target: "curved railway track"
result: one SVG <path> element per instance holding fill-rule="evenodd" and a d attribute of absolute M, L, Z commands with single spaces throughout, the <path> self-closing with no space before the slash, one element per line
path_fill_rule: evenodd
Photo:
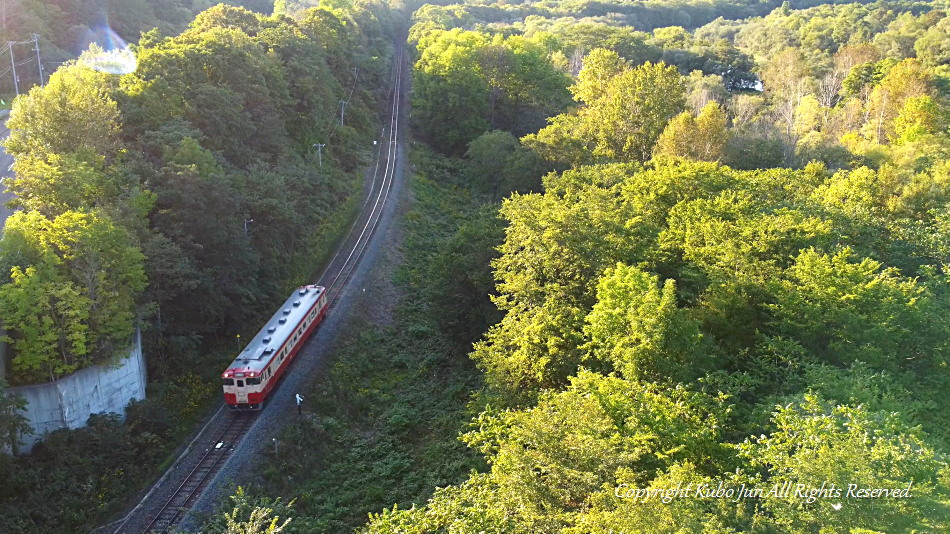
<path fill-rule="evenodd" d="M 107 527 L 118 524 L 114 531 L 101 528 L 95 532 L 111 532 L 115 534 L 135 533 L 150 534 L 171 532 L 214 479 L 238 445 L 253 426 L 259 413 L 228 413 L 223 404 L 205 427 L 199 432 L 187 449 L 169 470 L 178 469 L 189 472 L 168 498 L 159 499 L 156 491 L 165 479 L 160 480 L 135 508 L 125 518 Z M 384 129 L 368 193 L 361 208 L 361 213 L 348 231 L 347 237 L 316 282 L 328 289 L 328 313 L 332 313 L 333 303 L 339 298 L 367 249 L 386 208 L 395 175 L 399 136 L 399 118 L 402 104 L 405 63 L 404 48 L 397 45 L 394 57 L 394 65 L 389 94 L 389 123 Z M 204 454 L 188 469 L 183 466 L 183 461 L 198 443 L 204 447 Z M 136 527 L 131 519 L 137 513 L 144 517 L 138 524 L 147 523 L 143 531 Z M 155 492 L 155 502 L 147 502 Z M 214 434 L 212 439 L 205 434 Z"/>

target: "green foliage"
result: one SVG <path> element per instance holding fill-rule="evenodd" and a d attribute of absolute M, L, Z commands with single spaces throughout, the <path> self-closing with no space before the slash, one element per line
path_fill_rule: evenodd
<path fill-rule="evenodd" d="M 805 347 L 837 364 L 847 364 L 857 359 L 878 368 L 898 369 L 907 363 L 912 366 L 926 368 L 934 354 L 943 354 L 945 335 L 941 322 L 933 320 L 932 298 L 922 286 L 914 280 L 899 276 L 895 269 L 881 269 L 881 264 L 867 258 L 857 264 L 848 261 L 851 251 L 846 249 L 832 255 L 821 254 L 812 248 L 801 252 L 787 272 L 775 309 L 779 332 L 786 334 L 793 333 Z"/>
<path fill-rule="evenodd" d="M 542 193 L 511 195 L 499 211 L 508 224 L 494 266 L 497 284 L 492 298 L 504 317 L 477 342 L 471 356 L 486 375 L 485 406 L 464 439 L 487 459 L 490 468 L 409 507 L 403 502 L 373 517 L 364 532 L 598 532 L 911 532 L 947 530 L 950 496 L 946 428 L 937 415 L 946 410 L 946 373 L 947 253 L 946 96 L 939 62 L 946 12 L 928 4 L 819 5 L 809 2 L 757 4 L 761 17 L 737 22 L 731 14 L 691 33 L 689 21 L 657 17 L 654 3 L 638 4 L 636 27 L 653 29 L 651 35 L 631 30 L 634 7 L 626 3 L 547 2 L 497 5 L 467 4 L 420 9 L 410 35 L 421 44 L 436 35 L 476 26 L 483 40 L 519 34 L 546 44 L 552 65 L 575 76 L 576 108 L 551 118 L 547 127 L 523 137 L 521 143 L 561 173 L 545 176 Z M 766 495 L 750 499 L 630 499 L 614 493 L 618 487 L 665 490 L 690 485 L 764 487 Z M 508 172 L 507 155 L 518 149 L 511 137 L 491 132 L 469 145 L 470 182 Z M 810 501 L 766 494 L 785 483 L 809 487 L 916 488 L 907 499 L 862 498 L 829 494 Z M 753 70 L 761 76 L 762 94 L 729 94 L 756 86 Z M 650 63 L 659 60 L 691 73 L 687 90 L 675 68 Z M 725 161 L 740 170 L 688 160 Z M 668 447 L 664 431 L 676 427 Z"/>
<path fill-rule="evenodd" d="M 17 177 L 8 181 L 23 210 L 7 220 L 0 251 L 0 309 L 9 338 L 14 380 L 44 381 L 89 364 L 103 362 L 126 349 L 135 319 L 141 319 L 150 367 L 149 402 L 129 407 L 126 425 L 100 416 L 85 430 L 56 433 L 30 455 L 3 462 L 2 532 L 80 532 L 102 523 L 141 488 L 208 408 L 209 399 L 220 403 L 219 371 L 233 349 L 233 333 L 249 331 L 290 287 L 309 277 L 343 225 L 362 186 L 361 168 L 376 131 L 375 113 L 389 70 L 391 27 L 386 6 L 372 1 L 309 10 L 297 21 L 219 4 L 200 15 L 184 32 L 188 16 L 172 31 L 149 30 L 134 47 L 140 66 L 133 74 L 109 76 L 69 62 L 45 85 L 15 100 L 8 149 L 16 158 Z M 259 512 L 231 516 L 237 529 L 270 522 Z M 314 142 L 327 143 L 320 167 L 310 150 Z M 175 16 L 182 3 L 162 0 L 153 3 Z M 345 126 L 338 126 L 340 99 L 348 99 Z M 112 25 L 134 27 L 147 19 L 123 21 L 113 18 Z M 70 17 L 78 4 L 56 1 Z M 130 17 L 145 2 L 126 2 Z M 207 370 L 207 375 L 181 374 L 182 368 Z"/>
<path fill-rule="evenodd" d="M 7 383 L 0 379 L 0 422 L 0 441 L 14 453 L 22 442 L 22 436 L 32 433 L 32 429 L 26 417 L 21 413 L 26 407 L 26 402 L 23 398 L 6 392 Z"/>
<path fill-rule="evenodd" d="M 767 436 L 749 439 L 738 446 L 740 456 L 748 460 L 750 469 L 760 469 L 766 474 L 750 476 L 749 481 L 767 480 L 769 484 L 804 484 L 808 489 L 834 485 L 841 492 L 835 497 L 817 500 L 814 506 L 802 506 L 801 500 L 768 495 L 760 501 L 764 513 L 769 514 L 776 525 L 789 532 L 809 532 L 826 525 L 845 524 L 853 528 L 865 528 L 873 531 L 908 532 L 947 520 L 938 496 L 947 494 L 946 466 L 916 431 L 893 413 L 872 412 L 861 406 L 829 405 L 818 396 L 805 394 L 799 401 L 777 409 L 773 415 L 776 430 Z M 849 498 L 848 491 L 857 492 L 850 484 L 863 488 L 911 489 L 912 498 Z"/>
<path fill-rule="evenodd" d="M 234 495 L 229 496 L 233 502 L 233 509 L 229 512 L 224 513 L 218 520 L 205 525 L 203 531 L 215 534 L 280 534 L 292 522 L 292 518 L 287 516 L 292 513 L 293 500 L 284 505 L 279 498 L 273 500 L 262 498 L 255 499 L 249 496 L 243 488 L 239 486 Z M 282 522 L 281 517 L 285 518 Z"/>
<path fill-rule="evenodd" d="M 134 327 L 136 299 L 146 285 L 142 254 L 132 242 L 127 232 L 100 213 L 68 211 L 51 220 L 35 212 L 20 212 L 7 219 L 2 247 L 5 253 L 0 261 L 11 269 L 11 281 L 0 287 L 0 309 L 14 354 L 12 361 L 15 379 L 20 383 L 55 379 L 90 364 L 107 361 L 128 347 Z"/>
<path fill-rule="evenodd" d="M 800 171 L 739 172 L 712 164 L 659 159 L 645 169 L 622 165 L 584 167 L 545 178 L 546 193 L 511 197 L 500 212 L 510 222 L 495 265 L 498 295 L 494 299 L 505 314 L 471 355 L 485 372 L 492 408 L 485 408 L 465 440 L 487 458 L 491 470 L 435 494 L 424 507 L 394 509 L 373 517 L 366 532 L 435 532 L 474 527 L 494 532 L 609 532 L 611 528 L 664 533 L 673 528 L 725 532 L 811 531 L 819 525 L 853 524 L 865 529 L 905 531 L 947 525 L 943 424 L 929 416 L 940 405 L 948 336 L 939 318 L 947 309 L 943 282 L 910 278 L 866 256 L 894 257 L 893 244 L 873 238 L 872 228 L 889 231 L 915 224 L 893 217 L 891 195 L 901 195 L 889 169 L 830 173 L 817 164 Z M 678 484 L 772 487 L 789 481 L 798 484 L 901 488 L 924 484 L 913 499 L 881 501 L 845 498 L 839 503 L 824 496 L 812 506 L 782 497 L 730 502 L 691 497 L 667 504 L 616 498 L 616 487 L 667 489 Z M 808 390 L 830 395 L 838 404 L 808 407 Z M 768 417 L 775 402 L 807 401 Z"/>
<path fill-rule="evenodd" d="M 614 52 L 598 49 L 589 54 L 573 91 L 576 99 L 586 104 L 575 112 L 554 118 L 549 126 L 525 138 L 525 143 L 549 161 L 571 164 L 589 163 L 599 161 L 646 161 L 652 152 L 655 143 L 669 120 L 679 113 L 685 105 L 685 90 L 680 76 L 674 67 L 649 62 L 637 67 L 630 67 Z"/>
<path fill-rule="evenodd" d="M 35 87 L 22 98 L 17 99 L 7 124 L 11 132 L 6 144 L 7 151 L 17 158 L 16 173 L 21 174 L 20 164 L 25 160 L 28 167 L 33 159 L 48 163 L 51 156 L 77 153 L 86 158 L 104 157 L 108 160 L 116 157 L 121 145 L 118 140 L 119 126 L 119 111 L 116 103 L 109 94 L 113 81 L 108 74 L 98 72 L 82 65 L 71 65 L 57 71 L 45 87 Z M 21 191 L 14 182 L 14 191 L 21 197 Z"/>
<path fill-rule="evenodd" d="M 534 408 L 496 413 L 487 410 L 475 422 L 476 429 L 463 438 L 487 456 L 492 468 L 488 474 L 474 474 L 462 485 L 438 491 L 423 509 L 399 512 L 395 509 L 374 517 L 365 532 L 439 532 L 481 527 L 487 532 L 556 532 L 573 523 L 576 515 L 588 508 L 588 495 L 599 492 L 621 480 L 634 483 L 650 479 L 659 470 L 680 461 L 712 462 L 722 452 L 716 444 L 718 416 L 716 402 L 679 389 L 671 391 L 651 385 L 582 371 L 565 391 L 545 393 Z"/>
<path fill-rule="evenodd" d="M 484 132 L 495 129 L 504 129 L 519 135 L 532 131 L 540 125 L 546 117 L 561 110 L 567 103 L 567 77 L 550 64 L 542 45 L 534 41 L 521 38 L 488 37 L 478 32 L 456 31 L 433 31 L 422 37 L 417 46 L 420 55 L 414 69 L 413 94 L 414 121 L 423 136 L 439 149 L 451 153 L 461 153 L 467 144 Z"/>
<path fill-rule="evenodd" d="M 146 343 L 160 369 L 222 333 L 244 331 L 290 285 L 311 274 L 314 256 L 338 224 L 336 216 L 360 186 L 357 172 L 374 129 L 375 95 L 365 88 L 380 85 L 390 47 L 381 33 L 388 15 L 375 3 L 306 11 L 299 22 L 285 17 L 267 17 L 221 3 L 202 13 L 176 38 L 149 31 L 136 48 L 138 70 L 123 76 L 106 75 L 77 64 L 60 69 L 45 87 L 37 87 L 16 102 L 9 122 L 12 132 L 6 148 L 16 157 L 17 177 L 9 182 L 18 205 L 53 220 L 70 212 L 96 212 L 124 229 L 143 254 L 148 290 L 140 283 L 131 295 L 119 291 L 116 304 L 102 313 L 128 308 L 130 297 L 145 322 Z M 40 255 L 24 256 L 22 249 L 17 259 L 4 261 L 4 269 L 22 266 L 20 298 L 30 286 L 36 299 L 45 292 L 47 303 L 36 303 L 33 322 L 55 310 L 62 334 L 42 341 L 42 361 L 52 361 L 57 345 L 59 366 L 43 376 L 55 376 L 100 359 L 86 344 L 110 337 L 96 334 L 105 321 L 83 315 L 99 309 L 97 297 L 69 288 L 48 273 L 59 272 L 63 280 L 83 277 L 73 262 L 64 264 L 65 269 L 27 269 Z M 311 152 L 314 142 L 326 143 L 322 167 L 315 166 Z M 349 99 L 346 126 L 339 126 L 338 100 Z M 128 312 L 115 313 L 113 321 L 127 322 Z M 34 339 L 53 325 L 37 329 Z"/>
<path fill-rule="evenodd" d="M 429 299 L 437 312 L 435 317 L 445 335 L 467 349 L 492 325 L 498 322 L 500 314 L 490 299 L 493 289 L 494 281 L 490 264 L 498 256 L 497 247 L 503 242 L 504 232 L 502 222 L 497 216 L 497 205 L 489 204 L 473 215 L 469 221 L 461 225 L 455 234 L 431 257 L 430 276 L 432 281 Z"/>
<path fill-rule="evenodd" d="M 469 187 L 483 194 L 491 201 L 497 201 L 507 194 L 513 192 L 524 193 L 540 189 L 540 177 L 543 173 L 542 163 L 534 152 L 522 146 L 516 137 L 505 131 L 498 130 L 482 134 L 471 142 L 465 154 L 467 166 L 464 173 Z"/>
<path fill-rule="evenodd" d="M 668 279 L 659 289 L 657 277 L 635 268 L 619 264 L 615 267 L 607 269 L 598 283 L 597 302 L 586 319 L 585 333 L 591 340 L 590 350 L 594 357 L 609 361 L 614 369 L 619 369 L 625 378 L 632 380 L 664 380 L 687 381 L 691 368 L 703 368 L 702 339 L 697 323 L 689 318 L 677 306 L 675 282 Z"/>
<path fill-rule="evenodd" d="M 194 413 L 174 412 L 180 399 L 150 389 L 150 399 L 128 405 L 124 424 L 116 414 L 98 414 L 91 417 L 87 426 L 76 430 L 59 430 L 49 435 L 28 454 L 17 457 L 0 456 L 0 475 L 6 481 L 0 493 L 0 509 L 6 519 L 0 526 L 0 532 L 7 533 L 35 532 L 39 533 L 86 532 L 104 523 L 124 506 L 135 504 L 127 501 L 141 490 L 141 481 L 157 476 L 156 467 L 174 451 L 176 442 L 189 434 L 197 419 Z M 185 375 L 182 387 L 189 379 Z"/>
<path fill-rule="evenodd" d="M 669 122 L 658 139 L 654 151 L 655 156 L 675 156 L 704 161 L 718 161 L 722 159 L 729 139 L 729 133 L 726 127 L 726 116 L 718 104 L 711 102 L 704 107 L 697 118 L 688 112 L 684 112 Z"/>

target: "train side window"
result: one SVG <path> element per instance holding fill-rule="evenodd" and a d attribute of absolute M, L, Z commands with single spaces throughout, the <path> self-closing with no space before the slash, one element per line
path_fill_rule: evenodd
<path fill-rule="evenodd" d="M 244 387 L 244 381 L 242 380 L 237 380 L 237 387 Z"/>
<path fill-rule="evenodd" d="M 234 379 L 230 378 L 224 378 L 223 381 L 223 385 L 226 386 L 233 386 L 234 384 Z"/>

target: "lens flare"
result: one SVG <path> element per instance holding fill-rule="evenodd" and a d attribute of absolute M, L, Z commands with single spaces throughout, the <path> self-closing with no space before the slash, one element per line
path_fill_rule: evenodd
<path fill-rule="evenodd" d="M 90 32 L 89 47 L 79 58 L 79 63 L 98 71 L 119 75 L 134 72 L 137 67 L 137 59 L 127 43 L 107 25 Z"/>

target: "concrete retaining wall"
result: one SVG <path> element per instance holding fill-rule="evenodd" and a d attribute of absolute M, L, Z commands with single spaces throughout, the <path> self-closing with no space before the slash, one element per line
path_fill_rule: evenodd
<path fill-rule="evenodd" d="M 134 345 L 128 357 L 111 366 L 95 366 L 84 369 L 56 381 L 43 384 L 8 388 L 7 392 L 23 397 L 28 403 L 24 414 L 29 421 L 34 433 L 23 437 L 23 444 L 18 452 L 26 452 L 49 433 L 62 428 L 76 429 L 85 426 L 90 415 L 105 412 L 124 414 L 125 407 L 132 400 L 145 399 L 146 375 L 145 359 L 141 349 L 141 335 L 137 331 Z"/>

